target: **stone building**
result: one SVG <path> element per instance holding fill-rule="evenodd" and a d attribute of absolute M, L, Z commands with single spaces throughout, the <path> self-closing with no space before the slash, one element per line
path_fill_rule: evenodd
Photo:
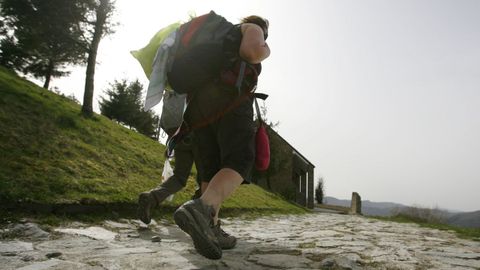
<path fill-rule="evenodd" d="M 254 172 L 253 178 L 253 182 L 262 187 L 273 192 L 281 195 L 287 199 L 309 208 L 314 208 L 314 170 L 315 166 L 289 143 L 276 132 L 269 127 L 268 131 L 270 142 L 271 160 L 269 169 L 264 172 Z"/>

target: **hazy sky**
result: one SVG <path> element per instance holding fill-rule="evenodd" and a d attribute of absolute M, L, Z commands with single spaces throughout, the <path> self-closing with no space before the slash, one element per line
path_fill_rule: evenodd
<path fill-rule="evenodd" d="M 175 21 L 187 19 L 190 11 L 200 15 L 213 10 L 235 23 L 242 17 L 253 14 L 264 16 L 270 20 L 269 42 L 272 52 L 270 57 L 264 62 L 258 90 L 270 94 L 267 104 L 269 120 L 281 122 L 276 130 L 315 165 L 315 179 L 321 176 L 325 179 L 326 195 L 348 199 L 353 191 L 359 192 L 364 200 L 396 202 L 411 205 L 469 211 L 480 210 L 480 73 L 480 1 L 452 0 L 399 0 L 357 1 L 327 0 L 323 1 L 309 0 L 281 1 L 277 0 L 211 1 L 175 1 L 139 0 L 117 0 L 117 19 L 120 23 L 115 34 L 103 40 L 100 45 L 95 83 L 97 98 L 113 79 L 138 78 L 146 87 L 148 83 L 140 66 L 128 52 L 143 47 L 157 30 Z M 85 67 L 75 68 L 70 77 L 54 80 L 52 84 L 68 95 L 72 93 L 82 101 Z"/>

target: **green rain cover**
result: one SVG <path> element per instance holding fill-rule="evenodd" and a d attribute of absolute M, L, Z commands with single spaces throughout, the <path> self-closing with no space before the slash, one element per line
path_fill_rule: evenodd
<path fill-rule="evenodd" d="M 152 72 L 152 65 L 157 51 L 160 45 L 169 34 L 178 29 L 181 24 L 180 22 L 176 22 L 160 30 L 153 36 L 148 44 L 144 48 L 137 50 L 131 52 L 132 55 L 138 60 L 142 67 L 148 79 Z"/>

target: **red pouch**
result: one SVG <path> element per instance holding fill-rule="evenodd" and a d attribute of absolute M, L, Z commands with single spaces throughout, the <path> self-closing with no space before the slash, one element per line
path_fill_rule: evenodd
<path fill-rule="evenodd" d="M 268 169 L 270 161 L 270 151 L 269 140 L 266 128 L 264 123 L 260 122 L 259 126 L 256 133 L 256 153 L 255 166 L 258 171 L 264 171 Z"/>
<path fill-rule="evenodd" d="M 259 123 L 256 133 L 255 141 L 256 145 L 256 151 L 255 166 L 258 171 L 264 171 L 268 169 L 270 161 L 270 150 L 269 139 L 267 131 L 266 124 L 262 121 L 260 110 L 255 96 L 254 99 L 256 109 L 257 116 Z"/>

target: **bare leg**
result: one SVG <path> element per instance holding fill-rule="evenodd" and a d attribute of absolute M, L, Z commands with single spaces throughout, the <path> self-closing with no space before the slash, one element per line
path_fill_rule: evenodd
<path fill-rule="evenodd" d="M 236 188 L 240 186 L 243 181 L 242 176 L 234 170 L 229 168 L 223 168 L 213 177 L 205 191 L 202 195 L 200 199 L 207 205 L 212 205 L 216 211 L 214 219 L 214 224 L 217 224 L 219 210 L 222 203 L 234 192 Z"/>

